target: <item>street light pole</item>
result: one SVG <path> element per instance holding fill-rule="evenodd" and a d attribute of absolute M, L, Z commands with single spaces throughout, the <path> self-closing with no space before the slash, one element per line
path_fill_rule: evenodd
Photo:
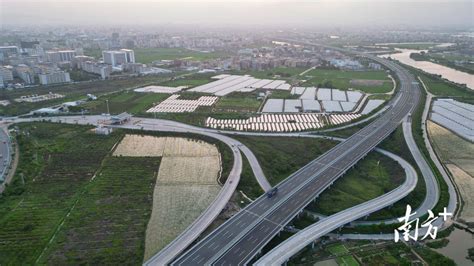
<path fill-rule="evenodd" d="M 108 99 L 106 99 L 107 111 L 107 113 L 110 117 L 110 113 Z"/>

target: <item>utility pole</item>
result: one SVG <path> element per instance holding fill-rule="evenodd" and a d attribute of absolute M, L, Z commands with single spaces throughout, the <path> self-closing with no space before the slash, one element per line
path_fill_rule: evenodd
<path fill-rule="evenodd" d="M 108 116 L 110 116 L 110 112 L 109 107 L 108 99 L 106 99 L 107 113 Z"/>

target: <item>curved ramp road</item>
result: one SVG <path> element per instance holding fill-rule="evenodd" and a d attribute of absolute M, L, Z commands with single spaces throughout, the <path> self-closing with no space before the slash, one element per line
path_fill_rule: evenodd
<path fill-rule="evenodd" d="M 371 200 L 337 213 L 322 220 L 300 231 L 290 238 L 286 240 L 270 251 L 257 261 L 254 265 L 280 265 L 284 263 L 303 248 L 317 239 L 338 228 L 354 220 L 379 210 L 396 202 L 406 196 L 415 188 L 417 181 L 417 174 L 413 167 L 407 162 L 398 156 L 383 150 L 377 149 L 377 151 L 397 161 L 404 169 L 406 174 L 406 178 L 403 184 L 397 188 L 381 196 Z"/>
<path fill-rule="evenodd" d="M 419 89 L 412 76 L 404 69 L 390 61 L 369 56 L 374 60 L 387 66 L 396 73 L 400 81 L 400 88 L 393 106 L 368 125 L 343 142 L 299 170 L 278 185 L 278 193 L 270 198 L 263 195 L 234 216 L 172 263 L 174 265 L 194 265 L 198 264 L 239 265 L 247 263 L 290 221 L 310 202 L 355 164 L 391 133 L 413 109 L 419 101 Z"/>

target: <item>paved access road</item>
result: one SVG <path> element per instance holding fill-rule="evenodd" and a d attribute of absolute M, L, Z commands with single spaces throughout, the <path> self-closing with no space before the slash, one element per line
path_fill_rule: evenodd
<path fill-rule="evenodd" d="M 172 265 L 200 265 L 204 264 L 227 265 L 241 265 L 248 262 L 290 221 L 310 202 L 355 164 L 391 133 L 412 110 L 417 104 L 419 97 L 419 89 L 412 76 L 405 70 L 392 62 L 374 57 L 368 57 L 385 65 L 394 71 L 400 80 L 400 88 L 392 107 L 373 122 L 346 140 L 293 174 L 278 185 L 278 193 L 270 199 L 263 195 L 234 216 L 176 260 Z"/>
<path fill-rule="evenodd" d="M 0 183 L 3 182 L 6 177 L 7 171 L 8 173 L 8 167 L 10 166 L 11 156 L 11 145 L 9 136 L 7 132 L 8 128 L 6 126 L 0 125 L 0 178 Z"/>

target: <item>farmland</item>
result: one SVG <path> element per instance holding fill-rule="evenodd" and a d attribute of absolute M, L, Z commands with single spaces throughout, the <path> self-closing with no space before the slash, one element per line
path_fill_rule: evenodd
<path fill-rule="evenodd" d="M 148 141 L 150 137 L 134 135 L 116 156 L 110 156 L 113 147 L 128 131 L 117 130 L 109 136 L 101 136 L 93 133 L 90 127 L 43 123 L 19 124 L 18 143 L 21 149 L 19 166 L 15 178 L 0 197 L 0 264 L 53 264 L 60 265 L 71 264 L 132 265 L 141 264 L 145 255 L 147 230 L 147 225 L 153 212 L 155 216 L 172 218 L 174 222 L 165 221 L 170 230 L 162 231 L 158 241 L 170 241 L 205 209 L 221 187 L 217 183 L 218 172 L 228 175 L 230 158 L 227 149 L 222 153 L 223 167 L 221 171 L 220 143 L 212 141 L 215 145 L 207 144 L 201 140 L 197 141 L 183 138 L 171 138 L 165 133 L 152 133 L 166 140 L 160 149 L 149 143 L 137 146 L 139 151 L 148 151 L 147 147 L 155 147 L 159 152 L 139 156 L 132 146 L 139 141 Z M 150 155 L 164 155 L 163 159 Z M 179 210 L 175 214 L 166 210 Z M 148 239 L 158 239 L 148 234 Z"/>
<path fill-rule="evenodd" d="M 306 68 L 292 67 L 277 67 L 277 68 L 266 70 L 259 70 L 261 71 L 255 70 L 237 71 L 233 71 L 232 74 L 239 75 L 249 75 L 255 78 L 262 79 L 288 79 L 294 77 L 298 75 L 306 70 Z"/>
<path fill-rule="evenodd" d="M 469 89 L 460 87 L 454 84 L 449 83 L 436 77 L 432 76 L 428 74 L 425 74 L 420 71 L 416 71 L 418 75 L 422 80 L 426 86 L 429 92 L 437 96 L 442 97 L 452 97 L 457 100 L 463 101 L 474 102 L 474 91 Z"/>
<path fill-rule="evenodd" d="M 451 173 L 458 188 L 464 203 L 461 211 L 460 218 L 469 223 L 474 222 L 474 214 L 473 210 L 474 200 L 474 185 L 472 181 L 474 174 L 474 144 L 471 143 L 461 138 L 445 128 L 438 125 L 438 124 L 428 121 L 427 126 L 429 135 L 436 151 L 441 160 L 446 166 Z"/>
<path fill-rule="evenodd" d="M 305 74 L 302 78 L 308 80 L 300 86 L 312 86 L 332 88 L 347 90 L 348 88 L 352 88 L 363 91 L 367 93 L 386 93 L 391 91 L 393 87 L 392 81 L 388 77 L 386 71 L 350 71 L 327 69 L 314 69 Z"/>
<path fill-rule="evenodd" d="M 94 174 L 100 167 L 101 162 L 118 139 L 119 135 L 114 133 L 111 137 L 101 137 L 90 132 L 88 127 L 41 124 L 19 124 L 20 133 L 18 137 L 18 141 L 21 153 L 18 168 L 12 183 L 6 189 L 0 200 L 0 264 L 33 264 L 37 261 L 61 222 L 76 203 Z"/>
<path fill-rule="evenodd" d="M 420 263 L 418 258 L 410 247 L 402 243 L 395 243 L 388 241 L 349 240 L 335 242 L 331 241 L 327 244 L 323 243 L 319 243 L 313 248 L 306 248 L 301 253 L 290 260 L 289 265 L 335 265 L 330 262 L 337 262 L 338 265 L 382 265 L 417 265 Z M 436 259 L 443 259 L 447 259 L 439 254 L 435 259 L 431 258 L 425 258 L 429 265 L 436 265 Z"/>
<path fill-rule="evenodd" d="M 433 144 L 441 159 L 442 163 L 451 163 L 455 164 L 466 172 L 472 176 L 474 176 L 474 164 L 473 160 L 474 156 L 474 144 L 467 141 L 459 137 L 448 130 L 430 121 L 428 121 L 427 125 L 429 134 L 432 140 Z"/>
<path fill-rule="evenodd" d="M 153 187 L 155 183 L 157 170 L 160 164 L 159 158 L 115 157 L 107 157 L 103 162 L 103 166 L 96 176 L 86 187 L 69 215 L 65 219 L 62 227 L 39 262 L 59 265 L 72 264 L 79 262 L 83 264 L 141 264 L 144 251 L 144 242 L 146 226 L 151 213 Z"/>
<path fill-rule="evenodd" d="M 214 111 L 219 112 L 256 112 L 259 108 L 263 101 L 257 100 L 257 93 L 240 93 L 236 92 L 224 97 L 220 98 L 215 107 Z"/>
<path fill-rule="evenodd" d="M 114 93 L 99 97 L 97 100 L 87 102 L 71 110 L 80 111 L 77 109 L 82 109 L 86 110 L 91 114 L 96 114 L 107 113 L 107 105 L 106 100 L 108 100 L 109 107 L 110 113 L 115 114 L 123 112 L 127 112 L 133 114 L 141 114 L 154 105 L 154 103 L 159 102 L 169 97 L 169 94 L 157 93 L 141 93 L 130 91 L 121 91 L 123 92 Z"/>
<path fill-rule="evenodd" d="M 149 258 L 168 244 L 190 225 L 213 200 L 221 188 L 217 182 L 220 170 L 220 156 L 216 146 L 200 141 L 195 141 L 185 138 L 126 135 L 113 154 L 119 158 L 126 156 L 149 156 L 162 156 L 161 162 L 153 195 L 153 211 L 146 230 L 145 259 Z"/>

